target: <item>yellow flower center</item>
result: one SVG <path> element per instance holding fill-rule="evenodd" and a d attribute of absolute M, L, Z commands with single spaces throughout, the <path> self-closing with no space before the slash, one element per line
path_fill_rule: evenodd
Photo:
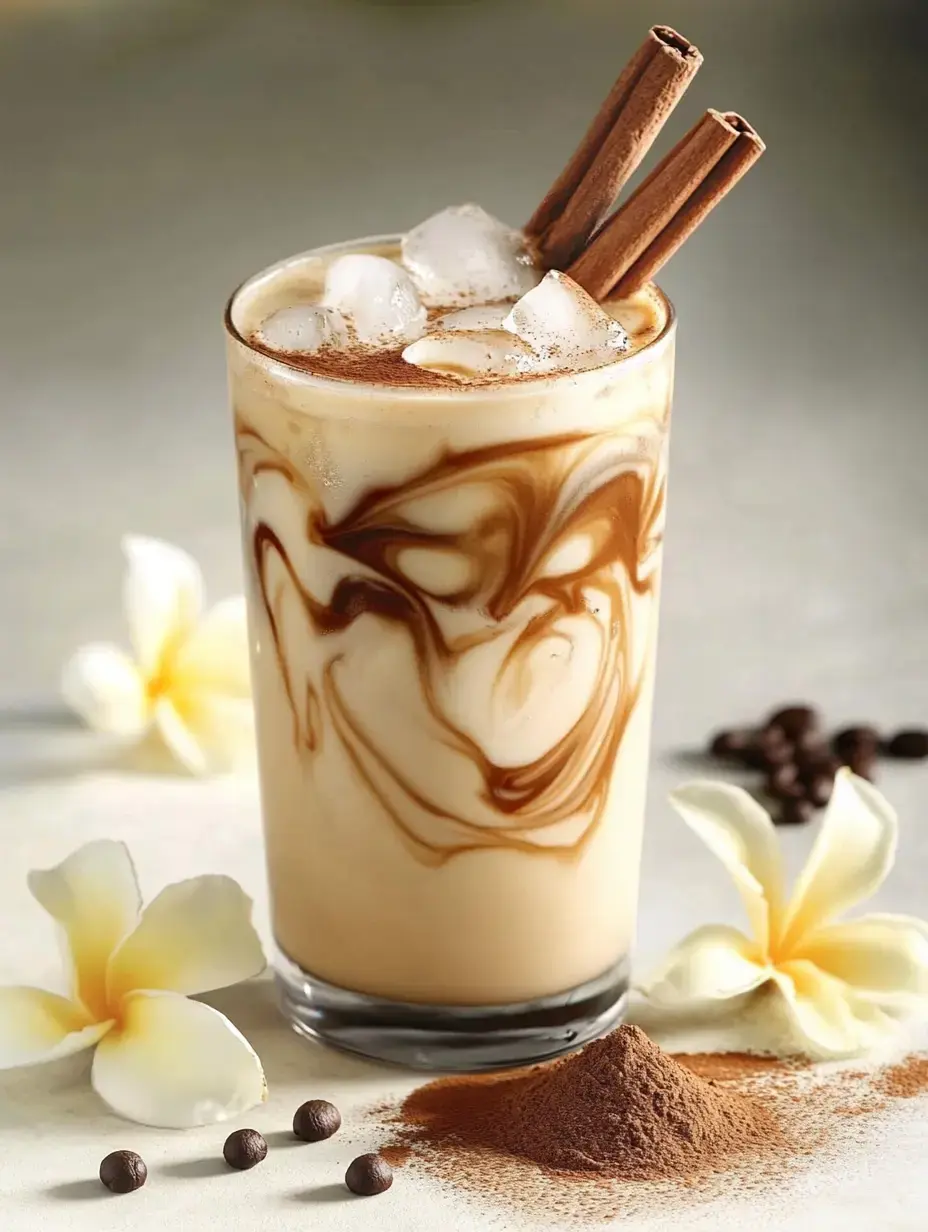
<path fill-rule="evenodd" d="M 153 704 L 171 693 L 171 673 L 168 665 L 163 658 L 157 671 L 146 683 L 146 693 L 150 703 Z"/>
<path fill-rule="evenodd" d="M 176 628 L 165 641 L 156 667 L 146 682 L 146 692 L 149 702 L 153 704 L 173 692 L 175 684 L 174 673 L 176 659 L 180 648 L 186 638 L 186 631 Z"/>

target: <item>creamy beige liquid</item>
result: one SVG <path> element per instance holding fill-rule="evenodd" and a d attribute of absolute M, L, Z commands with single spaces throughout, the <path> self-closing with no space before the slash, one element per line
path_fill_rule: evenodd
<path fill-rule="evenodd" d="M 457 1005 L 516 1003 L 562 992 L 605 973 L 628 955 L 633 932 L 647 769 L 673 361 L 673 330 L 665 300 L 655 290 L 611 309 L 633 336 L 630 353 L 610 366 L 570 376 L 510 380 L 480 387 L 327 379 L 260 352 L 245 341 L 262 317 L 303 287 L 310 298 L 322 264 L 348 247 L 281 266 L 246 285 L 232 304 L 229 353 L 241 486 L 265 831 L 276 940 L 287 956 L 311 975 L 347 989 L 409 1002 Z"/>

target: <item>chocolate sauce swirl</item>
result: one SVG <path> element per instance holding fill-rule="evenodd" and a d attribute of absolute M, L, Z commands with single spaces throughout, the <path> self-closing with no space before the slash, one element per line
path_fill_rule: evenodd
<path fill-rule="evenodd" d="M 665 501 L 665 407 L 657 420 L 647 417 L 618 431 L 563 435 L 447 453 L 398 487 L 371 487 L 336 521 L 327 516 L 315 478 L 269 444 L 241 413 L 235 427 L 255 599 L 263 610 L 293 723 L 293 742 L 311 780 L 314 762 L 334 740 L 418 860 L 438 864 L 460 852 L 493 847 L 573 856 L 580 851 L 602 818 L 613 764 L 646 678 L 653 636 L 656 593 Z M 381 700 L 367 702 L 363 683 L 368 657 L 396 656 L 395 716 L 384 716 Z M 283 483 L 302 520 L 298 533 L 258 512 L 254 494 L 267 482 Z M 551 671 L 567 682 L 562 703 L 545 684 Z M 430 750 L 452 773 L 427 772 Z M 545 730 L 557 725 L 561 705 L 564 728 L 547 740 Z"/>

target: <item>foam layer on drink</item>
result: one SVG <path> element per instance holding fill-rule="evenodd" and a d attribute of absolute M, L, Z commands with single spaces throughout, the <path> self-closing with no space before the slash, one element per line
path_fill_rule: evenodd
<path fill-rule="evenodd" d="M 520 266 L 532 284 L 522 297 L 474 300 L 474 291 L 462 303 L 447 283 L 424 282 L 432 293 L 421 295 L 403 264 L 404 249 L 400 244 L 371 242 L 346 254 L 342 248 L 303 255 L 276 267 L 261 292 L 253 297 L 240 329 L 251 345 L 303 371 L 329 378 L 379 384 L 432 387 L 520 382 L 606 365 L 645 347 L 659 335 L 667 322 L 667 303 L 656 287 L 649 285 L 628 299 L 598 305 L 562 274 L 551 273 L 543 280 L 539 268 Z M 497 277 L 497 289 L 510 289 L 513 278 Z M 481 289 L 491 285 L 485 277 L 474 284 Z"/>
<path fill-rule="evenodd" d="M 291 362 L 232 336 L 230 358 L 245 538 L 265 829 L 276 939 L 294 963 L 334 985 L 402 1001 L 458 1005 L 514 1003 L 563 992 L 607 972 L 628 954 L 633 929 L 647 766 L 672 374 L 673 330 L 656 331 L 648 306 L 666 304 L 656 295 L 626 307 L 642 313 L 641 341 L 615 363 L 569 376 L 507 380 L 487 385 L 357 379 Z M 319 287 L 330 253 L 286 264 L 248 284 L 232 307 L 233 324 L 241 337 L 316 270 Z"/>

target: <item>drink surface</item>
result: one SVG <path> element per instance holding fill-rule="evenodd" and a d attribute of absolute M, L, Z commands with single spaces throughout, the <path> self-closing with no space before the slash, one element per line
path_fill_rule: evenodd
<path fill-rule="evenodd" d="M 275 934 L 284 953 L 307 972 L 340 987 L 402 1001 L 451 1005 L 513 1004 L 562 992 L 608 972 L 627 956 L 633 930 L 647 765 L 673 364 L 673 331 L 669 307 L 655 288 L 609 309 L 630 335 L 619 359 L 587 370 L 449 376 L 408 363 L 399 346 L 377 348 L 379 369 L 359 367 L 361 347 L 277 355 L 254 334 L 280 306 L 317 303 L 332 252 L 296 258 L 247 283 L 232 303 L 229 351 L 244 524 L 264 819 Z M 390 253 L 389 245 L 361 245 L 361 251 Z"/>
<path fill-rule="evenodd" d="M 235 326 L 250 345 L 297 368 L 323 377 L 384 385 L 440 387 L 510 383 L 602 366 L 641 349 L 658 337 L 667 323 L 668 304 L 651 283 L 626 299 L 599 305 L 562 273 L 543 274 L 531 264 L 528 249 L 475 277 L 464 268 L 459 284 L 422 277 L 422 261 L 412 262 L 405 239 L 402 243 L 372 240 L 347 252 L 341 247 L 305 254 L 278 265 L 257 281 Z M 480 225 L 501 228 L 504 236 L 517 236 L 479 211 Z M 529 287 L 522 296 L 504 292 Z"/>

